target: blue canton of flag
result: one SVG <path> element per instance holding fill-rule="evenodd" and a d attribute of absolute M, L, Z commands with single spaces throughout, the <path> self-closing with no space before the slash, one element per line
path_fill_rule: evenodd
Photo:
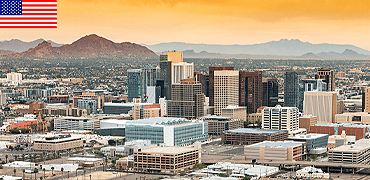
<path fill-rule="evenodd" d="M 0 0 L 0 15 L 22 15 L 22 0 Z"/>

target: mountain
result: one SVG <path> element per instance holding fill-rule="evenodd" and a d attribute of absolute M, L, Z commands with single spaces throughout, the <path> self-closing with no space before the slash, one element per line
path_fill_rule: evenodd
<path fill-rule="evenodd" d="M 162 52 L 175 50 L 178 51 L 193 50 L 196 52 L 206 51 L 209 53 L 232 54 L 240 54 L 263 55 L 268 55 L 291 56 L 299 56 L 306 53 L 311 52 L 315 54 L 323 52 L 332 52 L 341 53 L 347 49 L 350 49 L 357 52 L 361 54 L 370 55 L 370 51 L 351 45 L 329 44 L 325 43 L 321 44 L 314 44 L 307 42 L 303 42 L 297 39 L 287 40 L 289 39 L 282 39 L 278 41 L 272 41 L 265 43 L 249 45 L 221 45 L 199 44 L 195 44 L 179 42 L 162 43 L 153 45 L 144 45 L 155 52 Z"/>
<path fill-rule="evenodd" d="M 79 39 L 71 44 L 67 44 L 60 47 L 53 47 L 51 43 L 45 41 L 39 44 L 35 47 L 28 50 L 24 52 L 9 55 L 9 57 L 18 58 L 82 58 L 100 58 L 98 57 L 107 58 L 131 58 L 135 57 L 146 58 L 156 58 L 158 57 L 154 52 L 143 46 L 136 44 L 128 42 L 116 43 L 112 41 L 94 34 L 90 34 Z"/>
<path fill-rule="evenodd" d="M 16 39 L 11 39 L 13 40 L 5 41 L 0 41 L 0 50 L 5 50 L 17 52 L 23 52 L 31 48 L 33 48 L 37 46 L 39 44 L 45 41 L 44 39 L 38 39 L 30 42 L 26 42 Z M 46 41 L 52 44 L 50 45 L 53 47 L 59 47 L 63 45 L 64 44 L 59 44 L 49 40 L 50 41 Z"/>
<path fill-rule="evenodd" d="M 16 52 L 4 50 L 0 50 L 0 57 L 2 55 L 6 55 L 11 54 Z"/>
<path fill-rule="evenodd" d="M 307 53 L 301 56 L 299 56 L 296 58 L 303 59 L 320 59 L 320 57 L 316 55 L 311 52 Z"/>

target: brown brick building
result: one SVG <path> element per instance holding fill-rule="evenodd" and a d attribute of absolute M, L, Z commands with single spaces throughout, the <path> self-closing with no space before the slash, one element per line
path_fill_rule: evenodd
<path fill-rule="evenodd" d="M 333 135 L 340 135 L 344 131 L 346 135 L 351 136 L 356 136 L 356 140 L 363 139 L 365 135 L 366 132 L 368 132 L 368 128 L 364 126 L 359 125 L 357 126 L 355 125 L 351 127 L 345 126 L 333 126 L 327 125 L 329 126 L 311 126 L 310 131 L 310 133 L 324 134 Z"/>
<path fill-rule="evenodd" d="M 242 128 L 238 128 L 240 129 L 229 130 L 222 134 L 221 138 L 222 143 L 227 144 L 244 145 L 248 145 L 257 143 L 265 141 L 278 141 L 285 140 L 288 136 L 288 131 L 281 130 L 265 129 L 260 129 Z"/>

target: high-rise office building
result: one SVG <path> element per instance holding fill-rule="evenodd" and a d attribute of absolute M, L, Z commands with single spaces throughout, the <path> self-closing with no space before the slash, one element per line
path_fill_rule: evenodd
<path fill-rule="evenodd" d="M 181 80 L 179 83 L 172 84 L 172 96 L 171 100 L 168 100 L 168 111 L 167 113 L 168 117 L 181 117 L 189 119 L 194 119 L 198 117 L 204 116 L 204 107 L 205 97 L 202 92 L 202 88 L 201 84 L 197 81 L 196 82 L 194 78 Z"/>
<path fill-rule="evenodd" d="M 214 72 L 217 71 L 230 70 L 234 70 L 234 67 L 209 67 L 209 106 L 214 106 Z"/>
<path fill-rule="evenodd" d="M 305 79 L 301 81 L 303 84 L 303 88 L 304 88 L 303 90 L 304 92 L 309 91 L 326 91 L 327 85 L 323 80 L 319 79 Z"/>
<path fill-rule="evenodd" d="M 186 79 L 194 77 L 194 63 L 178 62 L 180 63 L 172 63 L 172 83 L 176 83 L 184 79 Z"/>
<path fill-rule="evenodd" d="M 140 92 L 141 102 L 146 103 L 149 97 L 148 94 L 148 87 L 151 86 L 156 86 L 157 81 L 160 77 L 160 68 L 158 67 L 148 67 L 141 69 L 141 75 Z"/>
<path fill-rule="evenodd" d="M 84 98 L 82 99 L 77 101 L 77 107 L 82 109 L 86 109 L 90 108 L 92 114 L 96 114 L 97 112 L 97 101 L 95 100 L 90 99 L 92 98 Z"/>
<path fill-rule="evenodd" d="M 239 71 L 239 106 L 246 106 L 247 108 L 247 114 L 256 112 L 258 108 L 262 106 L 262 71 Z"/>
<path fill-rule="evenodd" d="M 184 62 L 183 61 L 183 54 L 182 52 L 178 52 L 174 51 L 172 52 L 167 52 L 167 60 L 172 62 L 173 64 L 178 63 Z"/>
<path fill-rule="evenodd" d="M 275 107 L 278 103 L 278 83 L 277 79 L 273 78 L 274 79 L 264 78 L 262 80 L 263 89 L 262 92 L 262 106 L 273 107 Z"/>
<path fill-rule="evenodd" d="M 231 105 L 232 106 L 237 106 L 239 103 L 239 71 L 228 70 L 224 70 L 222 71 L 215 71 L 213 72 L 214 88 L 214 113 L 217 115 L 221 115 L 222 109 L 227 107 Z"/>
<path fill-rule="evenodd" d="M 209 75 L 207 74 L 203 74 L 199 72 L 194 72 L 194 76 L 196 79 L 196 81 L 200 82 L 202 85 L 202 92 L 206 95 L 204 96 L 209 97 Z"/>
<path fill-rule="evenodd" d="M 315 79 L 321 79 L 325 80 L 327 87 L 327 91 L 335 91 L 335 76 L 333 70 L 332 70 L 329 68 L 320 68 L 317 72 L 316 76 L 315 74 Z"/>
<path fill-rule="evenodd" d="M 141 69 L 128 69 L 127 72 L 127 96 L 128 102 L 131 102 L 133 98 L 137 98 L 141 96 L 140 90 L 141 76 Z"/>
<path fill-rule="evenodd" d="M 307 78 L 306 77 L 305 72 L 302 70 L 287 69 L 284 73 L 284 106 L 287 107 L 298 107 L 298 108 L 301 112 L 303 108 L 303 103 L 304 94 L 302 80 Z"/>
<path fill-rule="evenodd" d="M 160 75 L 160 79 L 163 80 L 163 88 L 161 88 L 161 98 L 166 97 L 167 101 L 171 99 L 171 93 L 172 75 L 172 61 L 170 61 L 168 55 L 166 54 L 167 55 L 162 54 L 164 55 L 160 55 L 160 68 L 161 70 Z"/>
<path fill-rule="evenodd" d="M 304 95 L 304 103 L 303 108 L 304 106 L 303 113 L 305 114 L 309 114 L 315 116 L 317 116 L 317 120 L 319 124 L 323 124 L 334 123 L 335 121 L 335 117 L 337 109 L 337 93 L 335 92 L 305 92 Z"/>
<path fill-rule="evenodd" d="M 289 132 L 298 130 L 299 128 L 299 112 L 298 108 L 294 107 L 282 107 L 278 105 L 274 107 L 267 107 L 263 109 L 262 114 L 262 129 L 273 129 L 284 130 L 288 130 Z"/>

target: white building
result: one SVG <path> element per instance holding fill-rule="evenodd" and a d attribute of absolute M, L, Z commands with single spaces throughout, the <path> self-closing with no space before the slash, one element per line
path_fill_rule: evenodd
<path fill-rule="evenodd" d="M 160 98 L 159 101 L 160 106 L 161 114 L 162 117 L 166 115 L 167 115 L 167 101 L 165 97 L 164 98 Z"/>
<path fill-rule="evenodd" d="M 222 109 L 227 107 L 228 106 L 237 106 L 239 103 L 239 71 L 225 70 L 223 71 L 214 71 L 214 114 L 217 115 L 221 115 Z"/>
<path fill-rule="evenodd" d="M 54 120 L 54 129 L 55 131 L 74 130 L 83 130 L 92 131 L 95 129 L 101 128 L 100 127 L 100 123 L 98 119 L 94 119 L 85 117 L 70 117 L 66 116 L 68 117 L 61 117 Z"/>
<path fill-rule="evenodd" d="M 265 129 L 273 129 L 284 130 L 288 130 L 289 132 L 298 130 L 299 128 L 299 111 L 297 107 L 282 107 L 278 105 L 274 107 L 267 107 L 263 109 L 262 114 L 262 128 Z"/>
<path fill-rule="evenodd" d="M 97 112 L 97 104 L 98 104 L 96 100 L 92 100 L 91 98 L 84 98 L 82 99 L 77 101 L 77 107 L 83 109 L 91 109 L 91 113 L 94 114 L 98 113 Z"/>
<path fill-rule="evenodd" d="M 326 124 L 335 122 L 335 116 L 337 113 L 337 93 L 335 92 L 305 92 L 304 94 L 303 111 L 304 114 L 310 114 L 314 116 L 317 116 L 317 122 L 320 124 Z"/>
<path fill-rule="evenodd" d="M 194 77 L 194 63 L 178 62 L 180 63 L 173 63 L 172 66 L 172 83 L 177 83 L 182 80 Z"/>
<path fill-rule="evenodd" d="M 108 120 L 104 120 L 100 121 L 100 129 L 105 129 L 120 128 L 125 128 L 125 123 L 126 125 L 127 120 L 118 120 L 110 119 Z"/>
<path fill-rule="evenodd" d="M 10 72 L 12 73 L 7 73 L 7 81 L 11 83 L 13 85 L 17 85 L 21 83 L 22 83 L 22 74 L 20 73 Z"/>
<path fill-rule="evenodd" d="M 7 98 L 7 94 L 0 94 L 0 106 L 2 106 L 6 104 L 7 102 L 6 103 Z"/>
<path fill-rule="evenodd" d="M 300 178 L 304 178 L 325 179 L 329 179 L 329 173 L 325 173 L 320 169 L 319 169 L 312 167 L 306 167 L 302 169 L 297 171 L 296 174 L 297 177 Z"/>

